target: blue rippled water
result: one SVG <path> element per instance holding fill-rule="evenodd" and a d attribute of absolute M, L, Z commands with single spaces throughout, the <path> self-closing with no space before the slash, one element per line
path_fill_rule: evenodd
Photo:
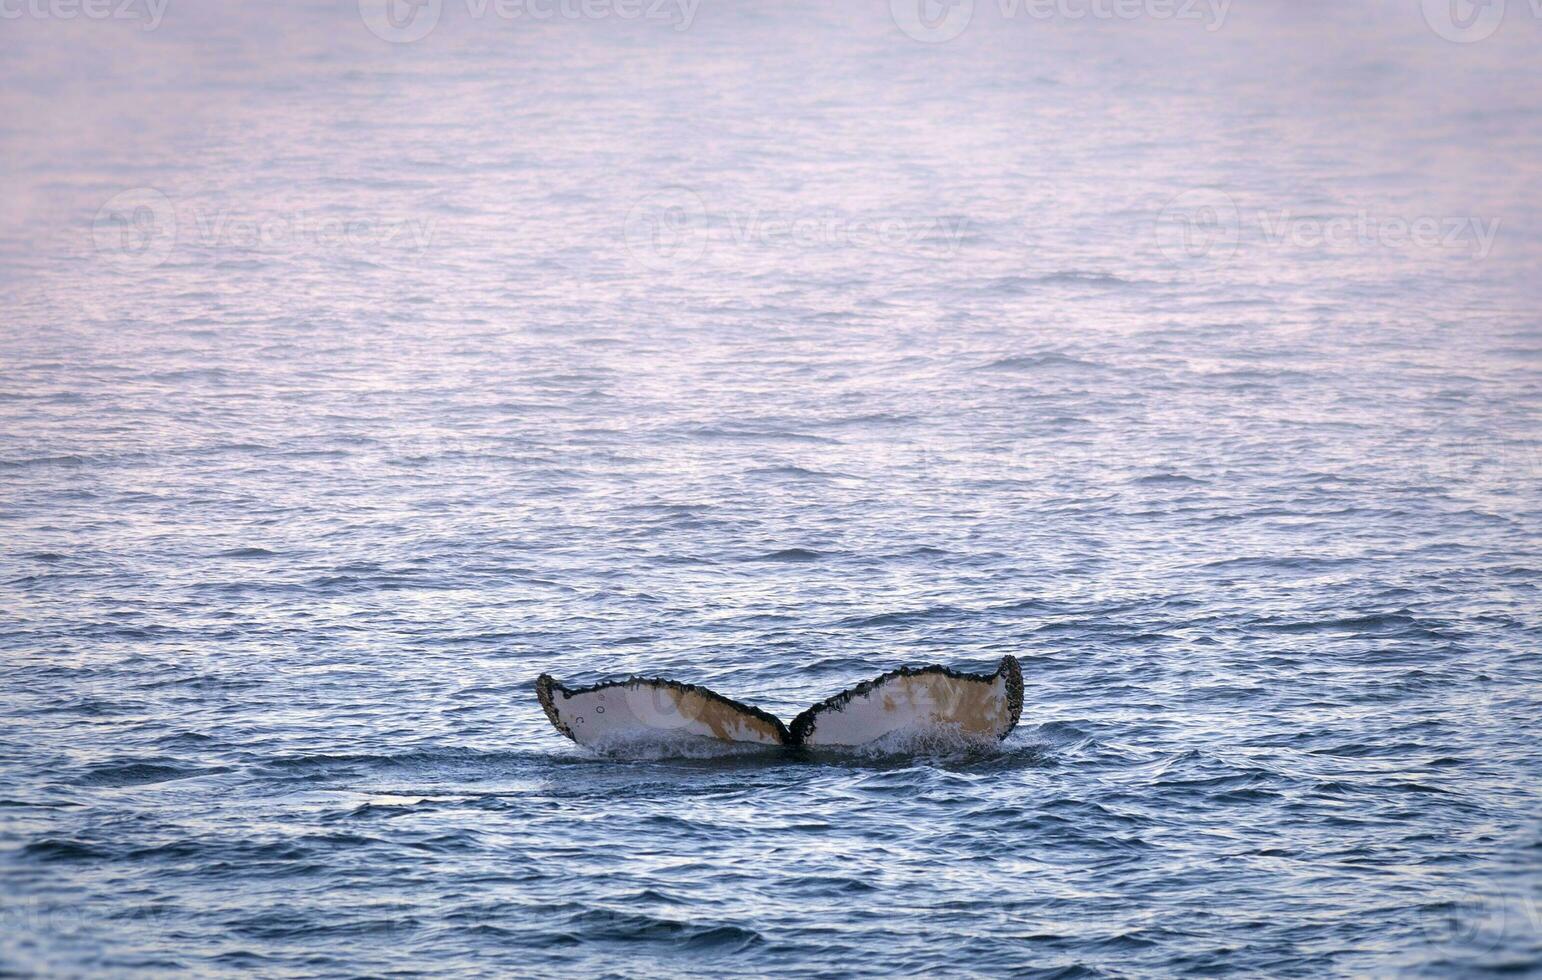
<path fill-rule="evenodd" d="M 354 3 L 178 5 L 156 24 L 25 15 L 4 25 L 0 548 L 0 973 L 26 975 L 1248 975 L 1528 974 L 1542 971 L 1539 547 L 1539 23 L 1516 3 L 1493 36 L 1458 44 L 1434 31 L 1417 5 L 1238 4 L 1220 24 L 1138 18 L 1014 18 L 984 2 L 957 39 L 913 41 L 883 5 L 703 3 L 689 23 L 608 17 L 507 20 L 449 1 L 429 36 L 401 44 L 372 35 Z M 1023 660 L 1023 723 L 996 752 L 596 758 L 552 731 L 531 692 L 540 671 L 580 684 L 638 671 L 704 684 L 782 715 L 905 662 L 982 670 L 1007 652 Z"/>

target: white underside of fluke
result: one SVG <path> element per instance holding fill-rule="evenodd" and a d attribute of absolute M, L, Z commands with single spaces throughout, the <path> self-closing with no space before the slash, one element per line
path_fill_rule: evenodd
<path fill-rule="evenodd" d="M 764 713 L 732 701 L 703 688 L 664 680 L 637 678 L 571 692 L 545 675 L 537 683 L 538 694 L 552 724 L 580 745 L 602 748 L 640 741 L 661 741 L 695 737 L 726 742 L 779 746 L 785 744 L 785 730 L 779 721 Z"/>
<path fill-rule="evenodd" d="M 796 744 L 812 747 L 837 746 L 853 747 L 908 737 L 923 739 L 936 737 L 994 741 L 1005 737 L 1017 723 L 1021 708 L 1022 686 L 1020 669 L 1015 658 L 1004 658 L 994 675 L 965 675 L 938 667 L 897 671 L 858 686 L 800 714 L 790 727 Z"/>
<path fill-rule="evenodd" d="M 995 674 L 961 674 L 942 667 L 904 668 L 860 684 L 801 713 L 790 727 L 764 711 L 726 698 L 705 688 L 662 679 L 636 678 L 571 691 L 545 674 L 536 683 L 539 700 L 553 726 L 582 746 L 605 750 L 641 743 L 678 743 L 691 740 L 766 746 L 860 746 L 911 739 L 998 740 L 1006 736 L 1018 722 L 1022 700 L 1021 670 L 1015 657 L 1003 657 Z"/>

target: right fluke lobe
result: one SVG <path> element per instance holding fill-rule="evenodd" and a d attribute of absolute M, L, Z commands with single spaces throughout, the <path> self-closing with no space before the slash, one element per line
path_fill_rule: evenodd
<path fill-rule="evenodd" d="M 813 747 L 866 745 L 896 734 L 954 734 L 977 739 L 1002 739 L 1016 726 L 1021 712 L 1023 689 L 1020 665 L 1014 656 L 1004 656 L 993 674 L 965 674 L 939 666 L 902 668 L 861 684 L 801 712 L 790 726 L 792 744 Z"/>

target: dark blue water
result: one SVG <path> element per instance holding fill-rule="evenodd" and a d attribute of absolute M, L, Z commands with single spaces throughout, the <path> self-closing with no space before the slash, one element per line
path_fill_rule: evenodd
<path fill-rule="evenodd" d="M 160 25 L 24 17 L 4 27 L 0 142 L 7 168 L 0 337 L 0 971 L 22 974 L 505 975 L 1509 975 L 1542 972 L 1539 349 L 1537 21 L 1515 4 L 1492 38 L 1452 43 L 1409 6 L 1252 5 L 1221 23 L 1010 18 L 986 3 L 953 41 L 911 41 L 882 6 L 703 4 L 687 29 L 643 19 L 477 20 L 453 2 L 431 35 L 410 44 L 378 40 L 350 4 L 169 6 Z M 542 670 L 577 684 L 640 671 L 707 685 L 783 716 L 901 663 L 986 669 L 1007 652 L 1023 660 L 1023 724 L 997 751 L 797 758 L 763 754 L 597 759 L 551 730 L 530 688 Z"/>

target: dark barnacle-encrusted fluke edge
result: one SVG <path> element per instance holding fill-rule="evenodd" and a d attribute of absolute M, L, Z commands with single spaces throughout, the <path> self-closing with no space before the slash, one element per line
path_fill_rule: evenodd
<path fill-rule="evenodd" d="M 1004 674 L 1010 721 L 1002 738 L 1016 727 L 1020 718 L 1023 698 L 1023 684 L 1020 664 L 1015 656 L 1006 655 L 1001 660 L 996 671 L 988 674 L 973 674 L 956 671 L 940 665 L 933 665 L 917 668 L 903 667 L 859 684 L 808 708 L 796 716 L 789 727 L 792 745 L 803 745 L 815 728 L 818 716 L 821 712 L 842 707 L 853 699 L 864 695 L 893 678 L 932 674 L 939 674 L 953 679 L 983 682 L 987 683 Z"/>
<path fill-rule="evenodd" d="M 569 727 L 560 719 L 552 699 L 553 689 L 559 690 L 566 694 L 571 693 L 549 674 L 543 673 L 536 679 L 535 686 L 538 699 L 548 720 L 560 733 L 572 740 L 576 741 Z"/>
<path fill-rule="evenodd" d="M 623 680 L 603 682 L 583 688 L 567 688 L 548 674 L 543 673 L 536 679 L 535 686 L 538 699 L 548 719 L 556 729 L 571 740 L 577 741 L 570 728 L 561 720 L 553 700 L 553 691 L 559 691 L 568 697 L 604 690 L 639 685 L 663 686 L 683 693 L 694 693 L 754 717 L 772 726 L 780 743 L 784 745 L 791 744 L 787 727 L 779 718 L 757 707 L 734 700 L 705 687 L 661 678 L 653 678 L 634 675 Z"/>
<path fill-rule="evenodd" d="M 1016 657 L 1009 654 L 1004 656 L 998 668 L 997 674 L 1006 673 L 1005 685 L 1010 715 L 1010 723 L 1003 738 L 1016 728 L 1020 720 L 1024 694 L 1024 688 L 1021 667 Z"/>

